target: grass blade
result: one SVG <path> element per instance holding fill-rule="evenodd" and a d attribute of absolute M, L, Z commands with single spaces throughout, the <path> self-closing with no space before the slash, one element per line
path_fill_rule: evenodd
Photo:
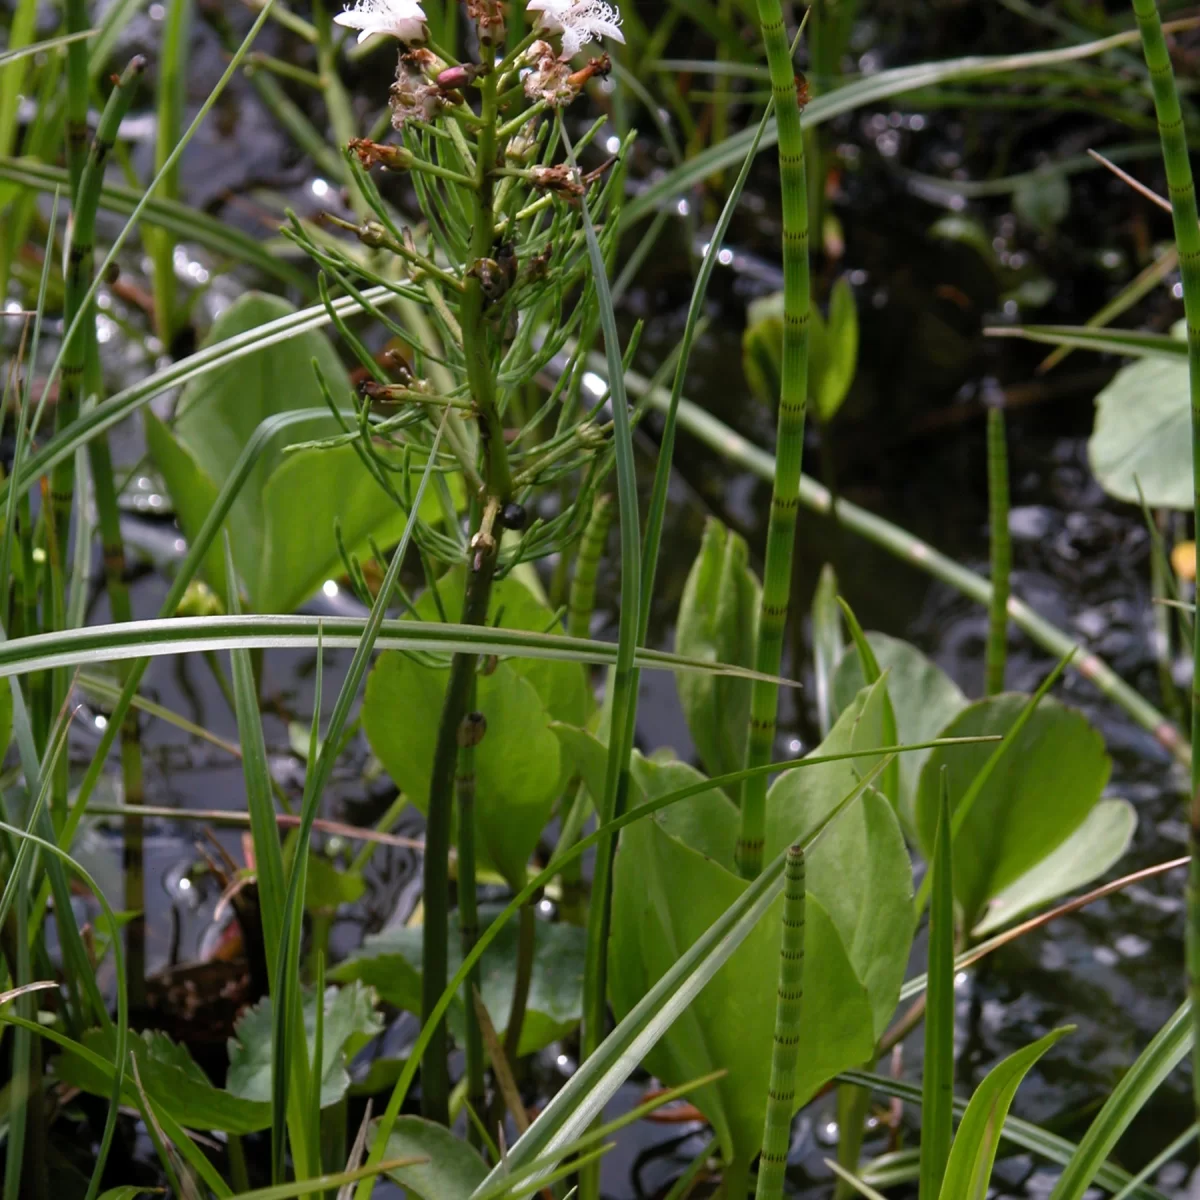
<path fill-rule="evenodd" d="M 953 1113 L 954 1045 L 954 913 L 950 800 L 945 767 L 941 779 L 941 802 L 931 871 L 933 878 L 929 934 L 927 1003 L 924 1034 L 925 1046 L 922 1087 L 923 1099 L 920 1150 L 919 1200 L 936 1200 L 941 1191 L 951 1148 Z"/>
<path fill-rule="evenodd" d="M 1191 1002 L 1187 1000 L 1170 1018 L 1122 1078 L 1088 1128 L 1050 1196 L 1050 1200 L 1080 1200 L 1094 1182 L 1102 1182 L 1100 1169 L 1122 1134 L 1167 1077 L 1186 1056 L 1193 1045 Z"/>
<path fill-rule="evenodd" d="M 1028 1071 L 1051 1046 L 1075 1027 L 1065 1027 L 1053 1031 L 1038 1041 L 1011 1055 L 990 1071 L 974 1094 L 961 1121 L 947 1165 L 939 1200 L 984 1200 L 988 1194 L 991 1172 L 1001 1135 L 1001 1129 L 1018 1086 Z"/>
<path fill-rule="evenodd" d="M 586 196 L 580 198 L 581 217 L 594 279 L 596 300 L 608 364 L 617 486 L 621 563 L 621 601 L 616 660 L 610 683 L 612 691 L 611 719 L 604 793 L 597 813 L 602 827 L 623 814 L 626 802 L 637 702 L 635 650 L 639 642 L 642 567 L 636 474 L 620 340 L 610 293 L 605 259 L 589 212 Z M 586 1060 L 600 1044 L 606 1016 L 606 981 L 611 901 L 611 873 L 616 841 L 610 837 L 598 849 L 588 914 L 581 1058 Z M 559 113 L 557 128 L 572 166 L 576 166 L 574 150 Z"/>

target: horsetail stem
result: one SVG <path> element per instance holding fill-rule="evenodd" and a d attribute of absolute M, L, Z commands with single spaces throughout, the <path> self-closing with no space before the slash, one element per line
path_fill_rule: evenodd
<path fill-rule="evenodd" d="M 590 637 L 590 624 L 595 605 L 596 584 L 599 562 L 607 537 L 612 517 L 612 496 L 600 493 L 594 500 L 592 511 L 582 537 L 577 554 L 575 570 L 568 595 L 567 636 L 585 638 Z"/>
<path fill-rule="evenodd" d="M 1173 70 L 1155 0 L 1132 0 L 1151 80 L 1182 280 L 1187 333 L 1191 411 L 1194 508 L 1195 528 L 1200 532 L 1200 222 L 1184 124 Z M 1193 1023 L 1193 1100 L 1200 1115 L 1200 752 L 1200 619 L 1194 630 L 1191 735 L 1192 756 L 1189 836 L 1188 924 L 1186 938 L 1186 962 Z"/>
<path fill-rule="evenodd" d="M 797 844 L 788 849 L 784 874 L 784 894 L 776 1013 L 763 1142 L 755 1194 L 756 1200 L 780 1200 L 783 1194 L 784 1178 L 791 1136 L 791 1123 L 795 1099 L 795 1084 L 801 1032 L 800 1021 L 803 989 L 806 883 L 805 855 L 803 847 Z"/>
<path fill-rule="evenodd" d="M 782 370 L 775 465 L 755 665 L 760 675 L 775 676 L 779 674 L 792 577 L 792 560 L 799 495 L 808 383 L 808 330 L 810 307 L 808 208 L 804 144 L 792 58 L 779 0 L 757 0 L 760 22 L 768 58 L 772 95 L 776 113 L 783 216 L 784 309 Z M 737 862 L 742 875 L 752 878 L 761 871 L 768 777 L 758 774 L 744 783 L 741 800 L 741 825 L 737 847 Z M 754 768 L 770 761 L 775 734 L 778 697 L 777 685 L 756 680 L 752 688 L 750 729 L 747 742 L 746 765 Z"/>
<path fill-rule="evenodd" d="M 76 201 L 88 153 L 89 51 L 87 39 L 81 39 L 68 44 L 66 50 L 67 82 L 66 126 L 66 153 L 71 197 Z M 66 0 L 64 13 L 66 33 L 77 34 L 85 32 L 90 28 L 86 0 Z"/>
<path fill-rule="evenodd" d="M 985 693 L 990 696 L 1004 691 L 1007 648 L 1008 606 L 1010 592 L 1011 546 L 1009 527 L 1009 482 L 1004 412 L 996 406 L 988 410 L 987 439 L 991 572 L 992 587 L 989 608 L 989 628 L 986 651 Z"/>
<path fill-rule="evenodd" d="M 596 498 L 581 540 L 568 596 L 567 636 L 586 638 L 590 636 L 591 619 L 595 608 L 596 586 L 599 563 L 607 538 L 613 514 L 612 496 L 600 493 Z M 565 865 L 560 876 L 561 899 L 560 910 L 565 920 L 575 924 L 583 924 L 585 891 L 580 859 L 575 859 Z M 569 848 L 578 839 L 589 810 L 589 793 L 581 781 L 564 821 L 558 844 L 559 852 Z"/>
<path fill-rule="evenodd" d="M 481 123 L 475 157 L 478 185 L 474 192 L 474 223 L 466 283 L 459 312 L 470 392 L 478 419 L 486 489 L 481 518 L 472 541 L 462 624 L 485 625 L 504 521 L 503 511 L 512 494 L 512 478 L 496 397 L 496 387 L 481 277 L 469 269 L 491 255 L 494 224 L 492 174 L 496 156 L 497 93 L 495 75 L 488 75 L 481 81 Z M 458 737 L 474 683 L 477 655 L 458 653 L 453 657 L 437 737 L 430 784 L 425 861 L 425 919 L 423 931 L 422 1022 L 428 1020 L 447 984 L 450 816 L 458 761 Z M 448 1042 L 444 1018 L 439 1021 L 422 1060 L 422 1109 L 426 1118 L 448 1124 L 449 1109 Z"/>
<path fill-rule="evenodd" d="M 456 784 L 458 825 L 457 870 L 459 918 L 462 956 L 466 958 L 474 947 L 479 934 L 476 889 L 475 812 L 475 744 L 487 733 L 480 714 L 471 712 L 464 720 L 459 732 Z M 463 983 L 467 1101 L 477 1115 L 483 1115 L 485 1102 L 483 1042 L 473 997 L 482 982 L 477 964 Z M 478 1148 L 483 1143 L 475 1123 L 468 1121 L 467 1133 L 470 1143 Z M 472 710 L 475 706 L 475 687 L 473 679 L 467 704 Z"/>

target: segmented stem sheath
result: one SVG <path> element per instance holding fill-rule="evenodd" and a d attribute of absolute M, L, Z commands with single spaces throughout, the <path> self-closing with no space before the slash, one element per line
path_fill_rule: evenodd
<path fill-rule="evenodd" d="M 804 141 L 792 59 L 779 0 L 758 0 L 760 23 L 767 53 L 777 124 L 783 219 L 784 317 L 781 390 L 777 423 L 776 459 L 769 523 L 755 667 L 761 675 L 779 675 L 792 578 L 792 561 L 799 496 L 808 384 L 808 336 L 810 304 L 808 205 Z M 760 872 L 762 863 L 767 777 L 759 774 L 743 784 L 737 862 L 743 875 L 752 878 Z M 751 718 L 746 757 L 747 768 L 770 762 L 776 726 L 778 690 L 775 684 L 755 681 L 752 689 Z"/>
<path fill-rule="evenodd" d="M 791 1122 L 795 1105 L 795 1085 L 801 1033 L 800 1021 L 803 990 L 806 887 L 806 871 L 804 849 L 794 844 L 788 851 L 784 875 L 784 896 L 775 1024 L 764 1133 L 755 1194 L 756 1200 L 781 1200 L 791 1135 Z"/>
<path fill-rule="evenodd" d="M 590 636 L 590 625 L 595 605 L 596 584 L 599 562 L 604 548 L 612 518 L 612 497 L 607 494 L 598 494 L 594 500 L 592 510 L 578 549 L 575 570 L 568 596 L 567 634 L 573 637 L 586 638 Z"/>
<path fill-rule="evenodd" d="M 1005 422 L 1001 408 L 993 407 L 988 411 L 987 442 L 991 575 L 992 586 L 989 607 L 989 628 L 986 652 L 986 670 L 985 691 L 988 696 L 1004 691 L 1007 649 L 1008 605 L 1010 592 L 1011 546 L 1009 527 L 1010 500 Z"/>
<path fill-rule="evenodd" d="M 1173 70 L 1155 0 L 1132 0 L 1151 80 L 1180 265 L 1187 332 L 1192 428 L 1194 511 L 1196 529 L 1200 532 L 1200 221 L 1182 113 Z M 1192 1077 L 1195 1106 L 1200 1115 L 1200 752 L 1200 621 L 1196 621 L 1193 651 L 1192 716 L 1191 733 L 1192 763 L 1189 820 L 1191 861 L 1187 893 L 1188 917 L 1186 940 L 1186 957 L 1194 1036 Z"/>

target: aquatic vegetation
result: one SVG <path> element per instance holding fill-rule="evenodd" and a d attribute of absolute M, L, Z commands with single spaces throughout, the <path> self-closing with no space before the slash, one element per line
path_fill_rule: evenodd
<path fill-rule="evenodd" d="M 1200 650 L 1171 507 L 1200 518 L 1197 312 L 1196 220 L 1181 99 L 1154 0 L 1134 0 L 1137 29 L 1007 6 L 1021 21 L 1051 23 L 1049 49 L 880 67 L 861 39 L 883 37 L 869 5 L 821 0 L 802 21 L 778 0 L 653 5 L 585 0 L 359 0 L 341 13 L 265 0 L 250 22 L 169 0 L 155 36 L 153 176 L 141 179 L 130 130 L 148 60 L 116 61 L 137 6 L 66 4 L 60 31 L 40 43 L 33 0 L 17 0 L 0 60 L 0 276 L 6 289 L 5 470 L 0 487 L 0 1071 L 4 1197 L 371 1195 L 381 1175 L 424 1200 L 601 1194 L 601 1166 L 630 1126 L 665 1108 L 703 1131 L 658 1193 L 786 1196 L 798 1113 L 838 1112 L 837 1151 L 819 1182 L 830 1196 L 984 1197 L 1016 1145 L 1055 1169 L 1052 1200 L 1080 1200 L 1091 1189 L 1161 1199 L 1151 1176 L 1196 1133 L 1164 1132 L 1153 1157 L 1122 1155 L 1121 1139 L 1192 1049 L 1197 1010 L 1186 1001 L 1136 1055 L 1133 1014 L 1119 1039 L 1120 1080 L 1072 1142 L 1011 1113 L 1050 1077 L 1087 1013 L 1021 1020 L 1020 1044 L 974 1045 L 969 1100 L 956 990 L 978 962 L 1083 906 L 1187 862 L 1153 862 L 1110 878 L 1149 823 L 1116 759 L 1135 750 L 1200 772 L 1200 713 L 1172 683 L 1157 700 L 1023 600 L 1019 442 L 994 386 L 969 451 L 989 536 L 959 562 L 843 495 L 842 449 L 883 424 L 859 394 L 891 359 L 874 292 L 850 268 L 839 189 L 854 168 L 825 125 L 903 95 L 972 112 L 1024 103 L 1160 129 L 1177 244 L 1082 327 L 1011 321 L 1009 336 L 1136 357 L 1101 391 L 1090 461 L 1103 488 L 1146 509 L 1165 679 Z M 181 156 L 236 86 L 320 176 L 247 189 L 269 235 L 255 236 L 193 206 Z M 969 263 L 910 331 L 915 345 L 990 299 L 1009 316 L 1046 304 L 1056 285 L 958 212 L 931 224 L 924 244 Z M 978 606 L 953 675 L 915 643 L 875 629 L 900 591 L 867 542 L 938 579 Z M 230 924 L 208 931 L 199 961 L 163 964 L 155 836 L 188 818 L 242 831 L 241 843 L 209 833 L 176 888 Z M 915 190 L 1010 197 L 1014 219 L 1049 244 L 1078 213 L 1066 179 L 1099 164 L 1070 160 L 983 182 L 907 172 Z M 232 761 L 238 785 L 200 811 L 174 810 L 160 729 Z M 710 341 L 718 275 L 739 236 L 771 246 L 755 284 L 731 289 L 745 328 Z M 1179 265 L 1187 338 L 1109 329 Z M 705 444 L 765 489 L 700 521 Z M 176 712 L 158 691 L 167 665 L 197 662 L 219 711 Z M 1200 913 L 1193 862 L 1183 945 L 1163 937 L 1180 994 L 1197 991 Z M 202 22 L 220 77 L 185 128 L 189 47 Z M 885 1064 L 916 1037 L 924 1051 L 916 1084 Z M 708 368 L 719 377 L 710 412 L 683 393 Z M 919 1117 L 874 1119 L 873 1095 L 901 1097 Z M 1084 680 L 1123 714 L 1119 727 L 1084 705 Z M 657 288 L 687 295 L 664 340 Z M 396 887 L 384 847 L 415 855 Z M 641 1102 L 612 1102 L 646 1075 L 655 1081 Z M 1023 632 L 1052 657 L 1031 662 L 1015 649 Z M 823 487 L 801 469 L 818 440 Z M 139 494 L 159 523 L 127 519 Z M 303 661 L 281 689 L 282 652 Z"/>

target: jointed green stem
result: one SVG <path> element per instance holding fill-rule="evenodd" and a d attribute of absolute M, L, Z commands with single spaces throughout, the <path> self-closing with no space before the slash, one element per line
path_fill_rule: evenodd
<path fill-rule="evenodd" d="M 475 751 L 477 722 L 467 720 L 459 743 L 456 785 L 458 821 L 458 895 L 461 948 L 464 959 L 473 948 L 479 933 L 476 893 L 475 814 Z M 464 984 L 466 1078 L 468 1103 L 477 1115 L 483 1115 L 486 1098 L 484 1087 L 484 1049 L 473 998 L 476 989 L 481 987 L 479 968 L 474 967 Z M 468 1121 L 468 1139 L 477 1147 L 482 1143 L 475 1123 Z M 468 706 L 475 707 L 473 680 Z"/>
<path fill-rule="evenodd" d="M 590 636 L 590 624 L 595 605 L 596 582 L 599 563 L 607 537 L 612 517 L 612 498 L 606 494 L 597 495 L 579 546 L 574 574 L 568 595 L 567 636 L 586 638 Z"/>
<path fill-rule="evenodd" d="M 89 49 L 86 39 L 67 44 L 67 100 L 66 121 L 67 159 L 71 195 L 76 198 L 87 157 L 89 78 Z M 78 33 L 88 30 L 90 26 L 86 0 L 67 0 L 65 7 L 65 23 L 67 33 Z"/>
<path fill-rule="evenodd" d="M 590 517 L 581 540 L 568 598 L 567 631 L 569 636 L 588 637 L 594 608 L 598 567 L 613 515 L 612 497 L 606 494 L 596 496 Z M 582 923 L 584 892 L 581 862 L 574 860 L 564 868 L 560 877 L 561 895 L 560 909 L 565 920 L 577 924 Z M 584 785 L 580 784 L 573 802 L 564 821 L 558 844 L 559 851 L 569 848 L 579 836 L 589 809 L 588 794 Z"/>
<path fill-rule="evenodd" d="M 997 407 L 988 411 L 987 440 L 992 587 L 989 608 L 989 629 L 986 653 L 986 695 L 994 695 L 1004 690 L 1007 647 L 1008 605 L 1010 591 L 1011 545 L 1009 526 L 1009 484 L 1005 424 L 1003 412 Z"/>
<path fill-rule="evenodd" d="M 782 374 L 777 430 L 776 463 L 768 533 L 755 669 L 764 675 L 778 676 L 792 580 L 792 560 L 799 495 L 808 381 L 808 330 L 810 306 L 808 207 L 804 143 L 791 54 L 779 0 L 758 0 L 760 22 L 767 51 L 776 116 L 783 211 L 784 318 Z M 737 849 L 738 868 L 748 878 L 761 871 L 767 779 L 758 775 L 746 783 L 742 792 L 742 820 Z M 750 768 L 770 761 L 776 726 L 778 690 L 776 685 L 758 682 L 753 685 L 746 763 Z"/>
<path fill-rule="evenodd" d="M 755 1195 L 757 1200 L 778 1200 L 782 1197 L 795 1097 L 795 1083 L 801 1034 L 800 1023 L 803 990 L 806 883 L 805 854 L 800 844 L 789 848 L 785 868 L 785 881 L 776 1014 L 763 1143 Z"/>
<path fill-rule="evenodd" d="M 1150 74 L 1179 257 L 1187 331 L 1191 409 L 1195 528 L 1200 531 L 1200 221 L 1183 119 L 1173 71 L 1155 0 L 1132 0 Z M 1196 622 L 1193 652 L 1191 801 L 1189 806 L 1190 854 L 1186 956 L 1194 1033 L 1193 1058 L 1193 1091 L 1196 1108 L 1200 1115 L 1200 621 Z"/>

